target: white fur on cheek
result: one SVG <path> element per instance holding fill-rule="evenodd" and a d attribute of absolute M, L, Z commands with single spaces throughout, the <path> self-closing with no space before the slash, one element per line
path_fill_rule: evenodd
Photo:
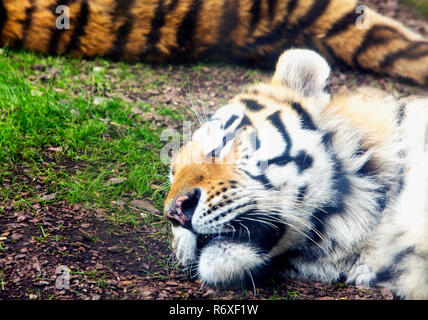
<path fill-rule="evenodd" d="M 219 240 L 210 245 L 203 250 L 200 256 L 198 267 L 198 271 L 200 280 L 211 285 L 217 285 L 228 284 L 237 280 L 242 280 L 246 275 L 250 275 L 252 270 L 262 266 L 266 261 L 266 257 L 260 254 L 252 247 L 248 244 L 227 242 Z"/>
<path fill-rule="evenodd" d="M 174 236 L 173 245 L 176 255 L 177 260 L 184 266 L 189 264 L 196 260 L 197 236 L 192 232 L 187 229 L 180 227 L 172 227 L 172 231 Z"/>

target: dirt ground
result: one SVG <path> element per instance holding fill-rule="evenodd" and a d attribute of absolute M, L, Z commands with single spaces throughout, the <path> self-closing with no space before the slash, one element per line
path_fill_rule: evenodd
<path fill-rule="evenodd" d="M 0 205 L 5 214 L 0 220 L 0 239 L 3 243 L 3 248 L 0 252 L 0 264 L 2 268 L 0 275 L 0 299 L 82 299 L 86 300 L 119 299 L 304 299 L 332 300 L 337 299 L 394 299 L 391 291 L 385 288 L 362 289 L 342 284 L 329 284 L 304 280 L 295 281 L 271 279 L 262 284 L 257 283 L 256 293 L 253 287 L 228 289 L 214 288 L 203 285 L 175 264 L 171 249 L 167 222 L 160 220 L 150 225 L 142 223 L 137 226 L 125 224 L 117 225 L 105 217 L 109 213 L 103 209 L 90 209 L 80 205 L 70 205 L 61 201 L 51 205 L 32 204 L 36 212 L 17 211 L 7 204 Z M 195 69 L 176 66 L 160 66 L 158 71 L 174 74 L 166 85 L 160 89 L 138 95 L 129 93 L 122 98 L 130 100 L 142 99 L 148 102 L 155 101 L 173 105 L 182 104 L 183 99 L 187 100 L 190 93 L 199 112 L 203 114 L 208 113 L 238 92 L 238 88 L 249 82 L 247 70 L 237 67 L 225 69 L 219 66 Z M 340 90 L 344 86 L 352 88 L 367 85 L 406 95 L 414 93 L 423 94 L 423 90 L 374 75 L 364 75 L 348 70 L 334 69 L 330 85 L 332 91 Z M 428 36 L 428 24 L 419 18 L 412 12 L 399 6 L 396 0 L 361 1 L 389 16 L 399 19 L 420 33 Z M 25 183 L 34 183 L 41 193 L 48 187 L 37 181 L 29 181 L 24 172 L 17 172 L 17 176 Z M 183 77 L 183 73 L 191 80 L 188 88 L 175 89 L 174 83 Z M 162 215 L 148 205 L 141 211 Z M 65 274 L 62 270 L 70 273 L 69 281 L 59 282 Z"/>

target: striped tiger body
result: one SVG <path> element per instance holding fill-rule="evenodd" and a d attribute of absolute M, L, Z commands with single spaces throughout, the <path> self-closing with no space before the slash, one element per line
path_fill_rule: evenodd
<path fill-rule="evenodd" d="M 193 134 L 192 139 L 171 159 L 171 189 L 165 203 L 165 216 L 172 222 L 173 244 L 178 262 L 191 268 L 203 282 L 213 285 L 228 285 L 273 272 L 292 278 L 302 277 L 319 281 L 343 281 L 363 286 L 387 286 L 399 297 L 411 299 L 428 299 L 428 99 L 416 98 L 399 99 L 377 90 L 369 89 L 332 95 L 325 92 L 326 81 L 330 72 L 329 64 L 320 56 L 311 50 L 288 50 L 281 56 L 271 82 L 258 84 L 248 88 L 219 110 Z"/>
<path fill-rule="evenodd" d="M 367 8 L 364 13 L 368 21 L 361 29 L 361 12 L 358 8 L 358 2 L 353 0 L 19 0 L 0 0 L 0 46 L 20 47 L 51 54 L 68 54 L 89 57 L 99 56 L 155 62 L 166 61 L 192 61 L 205 58 L 228 60 L 273 67 L 278 57 L 284 49 L 294 46 L 314 48 L 331 61 L 341 62 L 357 69 L 385 74 L 422 85 L 428 85 L 428 41 L 399 23 Z M 58 27 L 58 18 L 70 18 L 69 28 Z M 57 9 L 64 5 L 68 10 L 57 13 Z"/>

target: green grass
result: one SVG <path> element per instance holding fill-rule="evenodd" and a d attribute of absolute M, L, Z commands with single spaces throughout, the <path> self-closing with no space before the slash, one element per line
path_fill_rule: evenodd
<path fill-rule="evenodd" d="M 428 16 L 428 2 L 425 0 L 400 0 L 401 3 L 412 9 L 412 11 L 423 17 L 427 18 Z"/>
<path fill-rule="evenodd" d="M 184 115 L 161 104 L 152 105 L 142 102 L 131 103 L 116 96 L 130 89 L 124 81 L 133 81 L 138 86 L 138 81 L 129 70 L 132 66 L 122 63 L 112 63 L 101 58 L 91 61 L 62 57 L 49 57 L 27 52 L 12 52 L 2 49 L 0 58 L 0 178 L 6 185 L 0 185 L 0 204 L 31 208 L 35 202 L 45 203 L 65 200 L 71 204 L 80 203 L 90 207 L 107 208 L 117 215 L 125 216 L 124 220 L 132 223 L 133 219 L 126 209 L 114 209 L 111 202 L 115 200 L 141 198 L 151 200 L 160 210 L 167 187 L 167 166 L 160 161 L 160 150 L 165 142 L 160 141 L 161 127 L 144 120 L 143 116 L 131 112 L 131 107 L 137 107 L 144 113 L 155 113 L 180 121 Z M 166 80 L 146 65 L 137 65 L 142 73 L 153 79 L 149 84 L 141 83 L 141 90 L 155 86 L 157 82 L 161 83 Z M 43 200 L 37 189 L 37 183 L 46 186 L 49 194 L 56 194 L 53 199 Z M 109 179 L 121 177 L 125 179 L 121 184 L 110 184 Z"/>

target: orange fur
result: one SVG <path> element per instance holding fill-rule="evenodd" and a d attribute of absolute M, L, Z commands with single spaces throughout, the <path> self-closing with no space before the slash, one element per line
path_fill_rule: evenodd
<path fill-rule="evenodd" d="M 369 29 L 356 28 L 357 10 L 357 0 L 279 0 L 275 1 L 225 0 L 134 0 L 125 8 L 127 2 L 116 0 L 82 0 L 70 1 L 68 5 L 71 21 L 71 30 L 57 30 L 54 25 L 58 16 L 53 10 L 59 2 L 54 0 L 0 0 L 0 8 L 4 13 L 6 19 L 0 22 L 1 30 L 0 45 L 20 46 L 36 51 L 61 54 L 66 53 L 91 57 L 116 55 L 127 60 L 161 61 L 178 59 L 193 60 L 206 56 L 216 59 L 230 59 L 272 66 L 279 55 L 285 48 L 292 46 L 305 46 L 310 42 L 327 58 L 340 60 L 348 65 L 412 81 L 421 85 L 428 84 L 428 70 L 420 66 L 428 64 L 428 42 L 419 35 L 411 31 L 398 22 L 366 9 L 369 19 Z"/>

